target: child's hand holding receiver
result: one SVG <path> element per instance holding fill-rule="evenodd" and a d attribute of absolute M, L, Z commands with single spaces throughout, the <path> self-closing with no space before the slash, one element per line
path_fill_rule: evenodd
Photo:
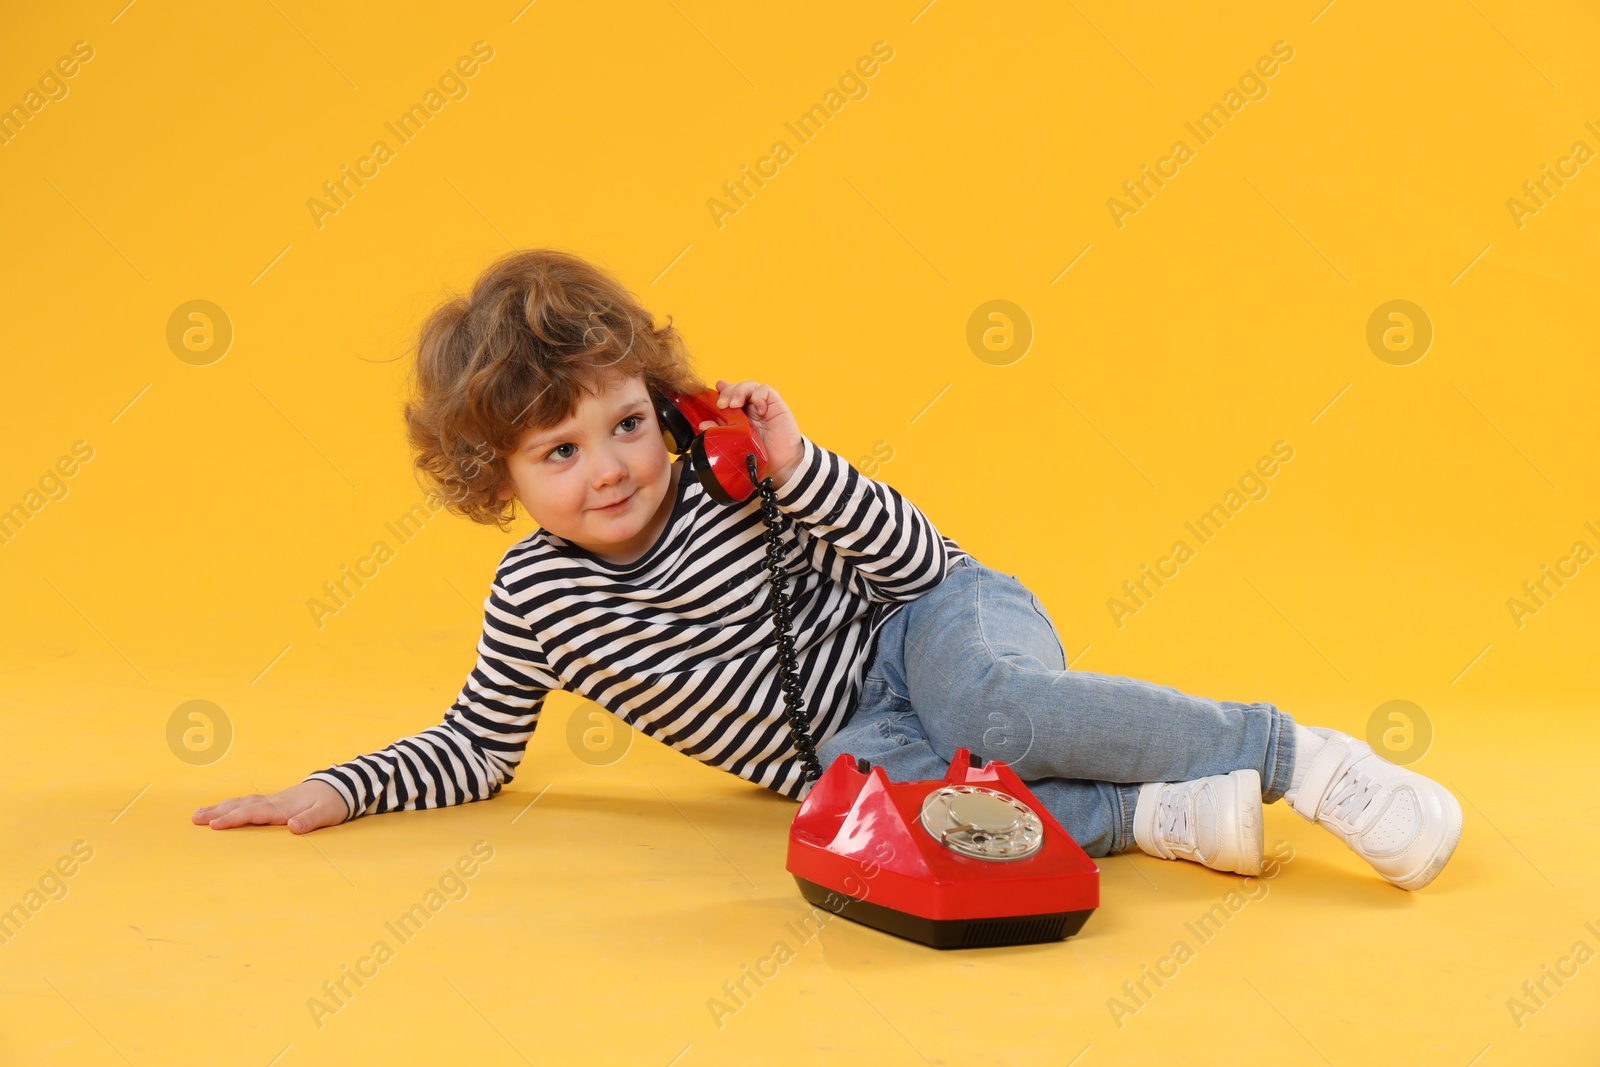
<path fill-rule="evenodd" d="M 242 825 L 287 825 L 293 833 L 300 834 L 345 821 L 348 809 L 344 800 L 331 786 L 319 781 L 304 781 L 269 796 L 258 794 L 232 798 L 198 809 L 191 818 L 195 824 L 208 824 L 214 829 L 224 829 Z"/>
<path fill-rule="evenodd" d="M 804 457 L 802 434 L 790 410 L 776 391 L 769 386 L 753 381 L 746 381 L 733 385 L 718 379 L 718 408 L 737 407 L 747 416 L 766 450 L 769 458 L 768 471 L 775 486 L 781 486 L 795 473 Z M 707 420 L 697 428 L 702 430 L 716 423 Z"/>

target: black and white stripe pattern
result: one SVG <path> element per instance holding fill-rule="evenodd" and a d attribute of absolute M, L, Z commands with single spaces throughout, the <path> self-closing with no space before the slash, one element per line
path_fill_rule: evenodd
<path fill-rule="evenodd" d="M 684 463 L 672 515 L 657 544 L 630 565 L 608 562 L 540 528 L 506 551 L 490 588 L 476 663 L 442 723 L 376 752 L 307 776 L 336 787 L 355 815 L 437 807 L 491 798 L 513 779 L 549 690 L 568 690 L 593 701 L 642 732 L 696 759 L 795 799 L 801 791 L 804 768 L 785 724 L 770 611 L 763 522 L 759 495 L 736 506 L 713 501 Z M 819 745 L 841 727 L 859 692 L 879 627 L 905 604 L 934 588 L 964 552 L 894 489 L 862 475 L 838 455 L 805 439 L 803 461 L 788 482 L 776 488 L 792 611 L 791 631 L 813 738 Z"/>

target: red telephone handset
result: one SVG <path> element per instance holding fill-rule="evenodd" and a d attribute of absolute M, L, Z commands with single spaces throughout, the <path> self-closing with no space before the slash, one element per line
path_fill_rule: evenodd
<path fill-rule="evenodd" d="M 1056 940 L 1076 933 L 1098 905 L 1098 868 L 1003 761 L 984 763 L 958 747 L 944 780 L 892 783 L 883 770 L 843 753 L 824 772 L 811 739 L 788 625 L 791 618 L 779 540 L 783 524 L 767 468 L 767 452 L 742 409 L 717 407 L 717 389 L 686 396 L 650 393 L 667 448 L 687 456 L 706 493 L 723 504 L 738 504 L 761 492 L 782 696 L 793 741 L 805 765 L 806 790 L 790 831 L 787 866 L 807 901 L 874 928 L 939 948 L 1004 945 Z"/>
<path fill-rule="evenodd" d="M 719 504 L 743 503 L 757 490 L 747 471 L 747 457 L 755 456 L 758 482 L 767 475 L 768 456 L 765 447 L 741 408 L 717 408 L 718 389 L 710 388 L 699 394 L 668 396 L 649 390 L 667 447 L 675 454 L 688 456 L 703 487 Z M 699 431 L 700 423 L 713 420 L 719 424 Z"/>

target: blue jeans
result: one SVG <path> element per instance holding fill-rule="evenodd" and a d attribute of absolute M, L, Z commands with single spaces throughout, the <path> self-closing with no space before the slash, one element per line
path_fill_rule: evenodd
<path fill-rule="evenodd" d="M 1095 858 L 1133 848 L 1133 816 L 1140 783 L 1185 781 L 1247 767 L 1260 772 L 1264 803 L 1279 800 L 1290 781 L 1294 752 L 1293 719 L 1272 704 L 1213 700 L 1138 679 L 1066 669 L 1063 647 L 1043 606 L 1021 582 L 968 557 L 955 562 L 939 586 L 901 608 L 879 631 L 877 646 L 852 718 L 817 750 L 825 769 L 841 752 L 868 759 L 893 781 L 942 779 L 956 748 L 1006 762 L 1086 853 Z"/>

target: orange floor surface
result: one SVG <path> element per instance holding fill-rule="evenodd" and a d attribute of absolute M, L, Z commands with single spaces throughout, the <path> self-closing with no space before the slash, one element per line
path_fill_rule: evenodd
<path fill-rule="evenodd" d="M 1504 730 L 1505 713 L 1487 712 L 1457 724 L 1471 740 L 1419 763 L 1462 797 L 1466 827 L 1456 855 L 1434 884 L 1414 894 L 1389 886 L 1331 835 L 1277 804 L 1267 808 L 1266 845 L 1282 861 L 1257 880 L 1133 853 L 1100 859 L 1102 902 L 1079 934 L 1056 944 L 939 951 L 811 909 L 784 868 L 791 804 L 639 737 L 605 767 L 578 760 L 562 741 L 569 709 L 558 703 L 530 749 L 528 773 L 497 799 L 458 808 L 371 816 L 297 837 L 281 826 L 212 830 L 188 821 L 198 801 L 288 783 L 301 741 L 282 735 L 257 759 L 184 782 L 112 711 L 110 690 L 88 704 L 40 695 L 18 744 L 53 771 L 10 777 L 9 905 L 44 885 L 58 858 L 76 858 L 5 947 L 4 1063 L 327 1063 L 929 1064 L 1387 1063 L 1594 1063 L 1600 870 L 1594 847 L 1600 812 L 1582 797 L 1596 726 L 1571 722 L 1571 743 L 1553 749 L 1542 734 Z M 67 736 L 66 716 L 102 722 L 94 744 Z"/>

